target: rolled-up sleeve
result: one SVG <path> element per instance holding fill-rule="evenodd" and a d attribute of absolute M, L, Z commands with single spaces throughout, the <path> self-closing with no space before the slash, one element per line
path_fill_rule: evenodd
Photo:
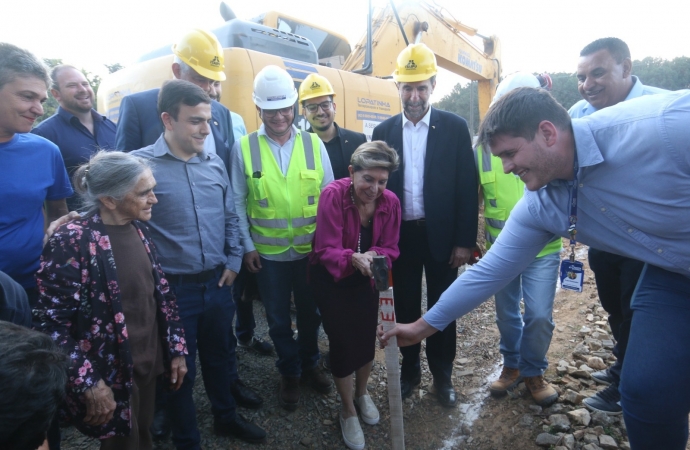
<path fill-rule="evenodd" d="M 506 225 L 489 251 L 478 263 L 467 270 L 442 294 L 438 302 L 423 317 L 427 323 L 438 330 L 442 330 L 450 323 L 478 306 L 504 287 L 526 268 L 549 241 L 553 239 L 553 233 L 546 230 L 530 212 L 527 201 L 524 197 L 517 204 L 511 213 Z"/>

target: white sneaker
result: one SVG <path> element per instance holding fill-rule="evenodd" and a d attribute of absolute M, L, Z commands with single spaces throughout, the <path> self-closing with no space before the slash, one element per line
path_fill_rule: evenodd
<path fill-rule="evenodd" d="M 360 450 L 364 449 L 365 443 L 363 432 L 359 423 L 358 417 L 354 416 L 344 419 L 341 412 L 339 417 L 342 434 L 345 443 L 348 448 L 354 450 Z"/>
<path fill-rule="evenodd" d="M 355 402 L 359 408 L 362 420 L 367 424 L 372 425 L 376 425 L 379 421 L 380 418 L 379 413 L 371 398 L 368 394 L 367 394 L 355 399 Z"/>

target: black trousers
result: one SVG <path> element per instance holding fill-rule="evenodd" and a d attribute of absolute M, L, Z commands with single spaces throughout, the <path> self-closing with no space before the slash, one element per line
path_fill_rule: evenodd
<path fill-rule="evenodd" d="M 613 352 L 617 359 L 616 363 L 610 368 L 610 372 L 619 383 L 624 358 L 626 352 L 633 314 L 630 304 L 635 289 L 644 265 L 642 262 L 615 254 L 590 248 L 588 255 L 589 264 L 594 274 L 600 301 L 603 308 L 609 314 L 608 319 L 611 330 L 616 343 Z"/>
<path fill-rule="evenodd" d="M 427 309 L 431 308 L 438 300 L 440 296 L 453 282 L 457 277 L 457 270 L 450 267 L 447 260 L 435 261 L 431 254 L 428 243 L 426 227 L 414 221 L 402 221 L 399 244 L 400 256 L 393 264 L 393 279 L 396 317 L 397 323 L 413 323 L 421 317 L 422 290 L 422 275 L 424 270 L 427 288 Z M 453 365 L 456 353 L 456 324 L 454 320 L 442 331 L 436 333 L 426 339 L 426 354 L 430 370 L 436 383 L 450 383 Z M 403 359 L 400 378 L 407 379 L 417 378 L 421 372 L 420 361 L 421 344 L 401 348 Z M 448 250 L 448 259 L 452 250 Z"/>

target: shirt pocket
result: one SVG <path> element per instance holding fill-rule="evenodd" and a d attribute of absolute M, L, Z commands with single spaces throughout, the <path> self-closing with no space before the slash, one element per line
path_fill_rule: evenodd
<path fill-rule="evenodd" d="M 316 196 L 320 194 L 320 189 L 319 176 L 317 170 L 301 170 L 300 175 L 300 182 L 301 196 L 305 197 L 312 196 Z"/>
<path fill-rule="evenodd" d="M 267 194 L 267 190 L 265 184 L 265 176 L 260 178 L 251 178 L 251 182 L 250 184 L 252 191 L 252 195 L 254 200 L 257 204 L 259 208 L 256 209 L 260 211 L 269 208 L 269 200 Z"/>

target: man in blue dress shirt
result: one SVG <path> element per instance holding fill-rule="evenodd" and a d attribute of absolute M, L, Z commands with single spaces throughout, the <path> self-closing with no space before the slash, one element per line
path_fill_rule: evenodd
<path fill-rule="evenodd" d="M 236 403 L 250 402 L 249 407 L 259 407 L 263 400 L 246 387 L 237 376 L 235 351 L 236 343 L 230 331 L 235 305 L 230 299 L 230 288 L 240 268 L 243 254 L 231 187 L 223 161 L 216 155 L 206 151 L 204 142 L 211 131 L 211 99 L 201 88 L 184 80 L 169 80 L 161 87 L 158 107 L 165 131 L 153 145 L 134 151 L 134 155 L 154 160 L 155 191 L 158 201 L 148 224 L 157 247 L 160 262 L 170 286 L 176 297 L 180 315 L 185 331 L 189 353 L 186 359 L 188 370 L 181 388 L 169 396 L 168 405 L 172 421 L 173 441 L 178 450 L 200 450 L 200 438 L 192 392 L 196 374 L 196 352 L 198 347 L 205 386 L 214 417 L 214 430 L 216 434 L 236 437 L 249 442 L 262 442 L 265 438 L 265 431 L 236 414 Z"/>
<path fill-rule="evenodd" d="M 91 156 L 99 150 L 110 150 L 115 149 L 116 124 L 100 114 L 92 107 L 95 95 L 88 81 L 82 72 L 72 66 L 66 65 L 60 65 L 53 68 L 50 74 L 51 80 L 51 93 L 60 105 L 56 113 L 31 131 L 49 140 L 57 145 L 65 163 L 70 179 L 77 167 L 89 160 Z M 69 211 L 77 210 L 80 206 L 78 196 L 74 195 L 66 200 Z"/>
<path fill-rule="evenodd" d="M 612 367 L 590 374 L 596 382 L 609 385 L 604 389 L 582 403 L 590 410 L 603 412 L 610 415 L 617 415 L 622 412 L 618 387 L 626 351 L 633 313 L 630 304 L 634 290 L 644 265 L 641 261 L 590 247 L 588 254 L 589 265 L 594 274 L 599 298 L 602 306 L 609 315 L 608 320 L 616 344 L 612 353 L 618 358 Z M 577 70 L 578 89 L 584 99 L 572 106 L 569 113 L 572 118 L 585 117 L 597 111 L 634 98 L 668 92 L 662 89 L 643 85 L 639 78 L 631 74 L 632 66 L 630 51 L 626 43 L 618 38 L 609 37 L 596 40 L 582 49 Z"/>
<path fill-rule="evenodd" d="M 688 414 L 690 410 L 690 390 L 684 388 L 690 369 L 690 242 L 690 90 L 647 96 L 620 103 L 582 119 L 574 119 L 547 93 L 531 88 L 518 88 L 500 99 L 489 111 L 479 132 L 479 142 L 502 159 L 504 170 L 521 177 L 528 190 L 516 206 L 495 244 L 479 263 L 459 277 L 425 316 L 412 324 L 401 324 L 386 334 L 380 332 L 382 343 L 395 334 L 401 347 L 418 342 L 471 310 L 504 286 L 526 267 L 555 233 L 567 238 L 571 212 L 571 194 L 577 189 L 576 240 L 606 251 L 636 258 L 646 263 L 631 304 L 634 313 L 620 387 L 622 408 L 632 449 L 685 450 L 688 434 Z"/>

